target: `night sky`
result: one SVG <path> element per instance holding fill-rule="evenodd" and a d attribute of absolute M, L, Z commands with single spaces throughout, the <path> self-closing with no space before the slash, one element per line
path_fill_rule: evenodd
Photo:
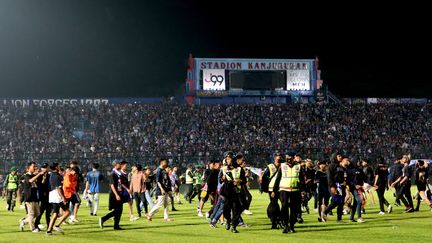
<path fill-rule="evenodd" d="M 318 6 L 308 2 L 303 5 L 288 3 L 282 4 L 269 1 L 259 4 L 240 1 L 204 1 L 170 0 L 147 1 L 117 0 L 82 1 L 42 0 L 0 0 L 0 97 L 134 97 L 171 96 L 181 93 L 186 74 L 186 63 L 189 52 L 197 57 L 242 58 L 313 58 L 318 55 L 323 73 L 323 78 L 331 91 L 342 97 L 432 97 L 432 87 L 429 83 L 431 47 L 429 16 L 426 6 L 397 6 L 393 2 L 391 6 L 335 5 Z"/>

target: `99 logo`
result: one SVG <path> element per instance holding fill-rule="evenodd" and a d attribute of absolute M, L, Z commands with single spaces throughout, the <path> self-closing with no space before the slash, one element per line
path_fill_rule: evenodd
<path fill-rule="evenodd" d="M 224 77 L 221 75 L 213 75 L 211 72 L 210 74 L 210 80 L 205 79 L 204 81 L 208 83 L 213 83 L 213 86 L 216 86 L 216 84 L 219 84 L 220 87 L 224 81 Z"/>

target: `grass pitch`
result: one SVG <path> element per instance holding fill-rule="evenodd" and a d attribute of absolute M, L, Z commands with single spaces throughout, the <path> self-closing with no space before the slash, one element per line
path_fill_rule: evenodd
<path fill-rule="evenodd" d="M 246 223 L 250 224 L 249 228 L 238 227 L 240 234 L 234 234 L 225 230 L 224 226 L 220 225 L 215 229 L 210 228 L 206 219 L 197 217 L 196 210 L 196 199 L 192 204 L 186 203 L 176 206 L 179 211 L 169 213 L 175 221 L 169 222 L 163 222 L 163 212 L 161 211 L 156 214 L 151 222 L 144 218 L 134 222 L 129 222 L 128 206 L 124 204 L 124 211 L 120 225 L 127 230 L 115 232 L 112 228 L 113 221 L 104 222 L 105 227 L 102 231 L 98 225 L 98 217 L 107 213 L 108 194 L 103 194 L 101 198 L 100 209 L 97 217 L 90 216 L 88 209 L 83 202 L 78 214 L 79 223 L 61 226 L 66 231 L 64 235 L 54 231 L 52 236 L 45 236 L 45 230 L 38 233 L 31 233 L 27 225 L 24 232 L 19 231 L 19 219 L 25 216 L 25 210 L 17 207 L 15 212 L 6 212 L 6 201 L 0 201 L 0 242 L 54 242 L 58 243 L 75 242 L 262 242 L 266 243 L 271 242 L 377 242 L 429 242 L 432 235 L 432 213 L 426 205 L 422 205 L 419 212 L 407 214 L 402 207 L 394 207 L 393 213 L 384 215 L 378 215 L 378 205 L 371 206 L 368 201 L 366 208 L 367 214 L 363 215 L 366 223 L 350 223 L 348 214 L 343 216 L 344 223 L 336 223 L 336 216 L 329 216 L 329 221 L 325 223 L 317 222 L 317 213 L 312 210 L 310 214 L 303 214 L 304 224 L 296 224 L 296 234 L 282 234 L 282 230 L 270 230 L 270 222 L 266 215 L 266 208 L 269 202 L 267 194 L 259 194 L 258 191 L 253 191 L 253 200 L 251 210 L 254 214 L 250 216 L 242 215 Z M 388 192 L 385 197 L 391 202 L 395 200 Z M 210 205 L 206 204 L 204 211 L 208 209 Z M 313 199 L 309 203 L 312 208 Z M 43 216 L 42 224 L 46 224 Z"/>

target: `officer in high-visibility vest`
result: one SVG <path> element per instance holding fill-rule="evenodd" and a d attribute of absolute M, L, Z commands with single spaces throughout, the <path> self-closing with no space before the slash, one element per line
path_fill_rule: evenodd
<path fill-rule="evenodd" d="M 221 190 L 221 192 L 225 198 L 225 201 L 223 211 L 224 218 L 226 219 L 226 230 L 229 230 L 232 225 L 231 231 L 234 233 L 238 233 L 236 228 L 239 222 L 240 216 L 244 209 L 244 201 L 242 204 L 242 196 L 241 189 L 246 183 L 246 179 L 244 170 L 234 162 L 234 156 L 232 152 L 226 152 L 224 155 L 227 165 L 223 167 L 220 180 L 224 182 L 224 186 Z"/>
<path fill-rule="evenodd" d="M 273 163 L 269 164 L 268 165 L 263 174 L 259 179 L 262 184 L 262 190 L 269 193 L 270 203 L 269 207 L 271 207 L 270 211 L 271 211 L 269 216 L 271 220 L 272 224 L 271 229 L 277 229 L 279 220 L 279 206 L 278 202 L 279 196 L 279 192 L 277 191 L 275 192 L 275 196 L 271 197 L 276 179 L 277 172 L 279 168 L 280 164 L 283 160 L 283 155 L 280 153 L 275 153 Z"/>
<path fill-rule="evenodd" d="M 193 186 L 194 178 L 193 180 L 194 174 L 192 171 L 193 168 L 191 164 L 190 163 L 187 167 L 185 178 L 186 191 L 185 196 L 185 200 L 189 201 L 190 204 L 191 202 L 191 196 L 193 192 Z"/>
<path fill-rule="evenodd" d="M 287 233 L 290 232 L 295 233 L 294 226 L 297 220 L 296 218 L 298 209 L 301 202 L 301 190 L 304 186 L 304 180 L 300 173 L 301 168 L 299 164 L 295 163 L 294 159 L 288 158 L 285 162 L 280 165 L 276 179 L 271 196 L 274 198 L 276 195 L 275 191 L 279 191 L 280 196 L 280 200 L 282 204 L 281 213 L 282 222 L 284 227 L 283 233 Z"/>
<path fill-rule="evenodd" d="M 15 204 L 17 193 L 18 188 L 19 180 L 16 167 L 11 167 L 11 172 L 7 175 L 3 185 L 6 190 L 7 194 L 7 197 L 8 211 L 14 211 Z"/>

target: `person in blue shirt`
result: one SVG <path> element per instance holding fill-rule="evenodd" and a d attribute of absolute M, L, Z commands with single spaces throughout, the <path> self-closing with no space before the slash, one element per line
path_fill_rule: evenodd
<path fill-rule="evenodd" d="M 87 195 L 87 199 L 89 203 L 90 211 L 90 215 L 93 216 L 97 216 L 97 214 L 99 203 L 100 184 L 103 180 L 103 176 L 102 174 L 98 169 L 100 164 L 96 163 L 92 163 L 92 171 L 88 172 L 86 177 L 86 181 L 85 194 Z"/>

